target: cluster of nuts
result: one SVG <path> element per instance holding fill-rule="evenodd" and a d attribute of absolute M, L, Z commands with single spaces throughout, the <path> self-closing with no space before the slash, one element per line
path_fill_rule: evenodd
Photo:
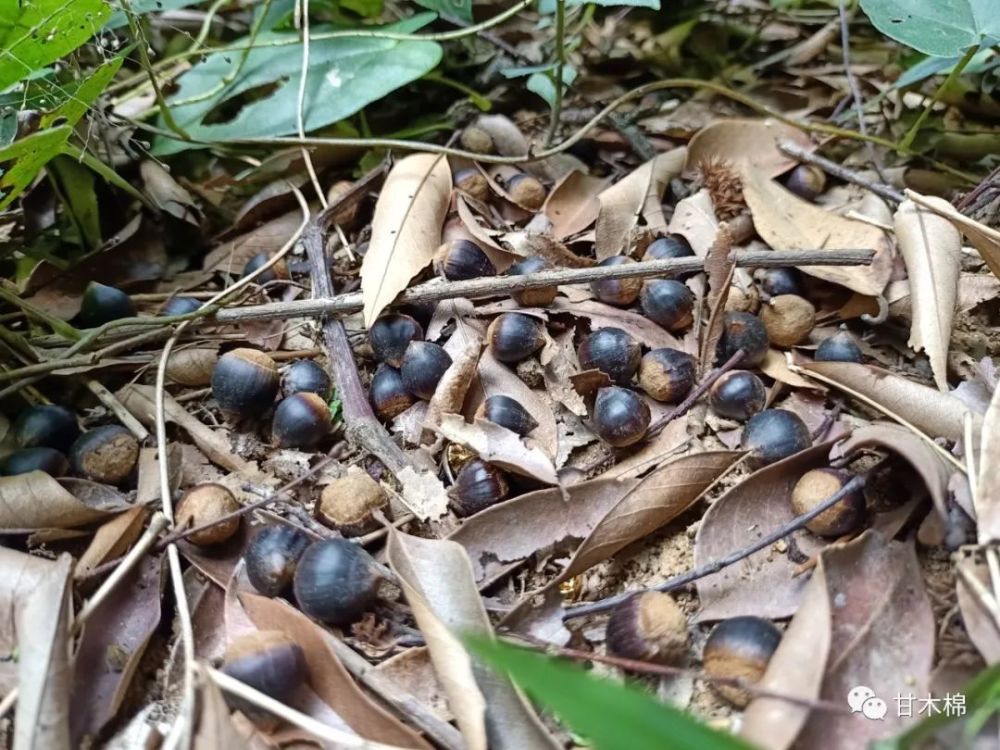
<path fill-rule="evenodd" d="M 109 485 L 120 485 L 133 476 L 139 454 L 139 443 L 135 436 L 122 425 L 104 425 L 82 432 L 73 413 L 62 406 L 49 404 L 32 407 L 22 413 L 16 421 L 13 430 L 14 441 L 19 448 L 0 460 L 0 475 L 8 476 L 40 471 L 55 477 L 67 476 L 71 473 L 82 478 Z"/>
<path fill-rule="evenodd" d="M 315 447 L 332 430 L 332 416 L 327 402 L 332 392 L 331 380 L 322 367 L 310 360 L 300 360 L 289 365 L 282 377 L 274 360 L 262 351 L 246 348 L 238 348 L 223 354 L 215 364 L 211 377 L 212 392 L 221 411 L 232 421 L 255 420 L 270 411 L 280 391 L 283 396 L 274 409 L 272 421 L 272 438 L 278 447 L 304 449 Z"/>

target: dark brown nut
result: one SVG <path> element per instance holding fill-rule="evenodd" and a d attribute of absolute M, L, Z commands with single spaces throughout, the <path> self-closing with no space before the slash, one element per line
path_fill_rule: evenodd
<path fill-rule="evenodd" d="M 4 457 L 0 462 L 0 476 L 11 476 L 28 473 L 35 471 L 41 471 L 53 477 L 62 477 L 69 474 L 69 464 L 65 456 L 57 450 L 52 448 L 39 446 L 16 451 Z"/>
<path fill-rule="evenodd" d="M 494 319 L 487 331 L 487 338 L 491 352 L 498 361 L 506 363 L 515 363 L 527 358 L 543 347 L 545 340 L 545 325 L 540 319 L 520 313 L 503 313 Z"/>
<path fill-rule="evenodd" d="M 507 193 L 516 204 L 530 211 L 536 211 L 542 207 L 547 197 L 547 192 L 543 184 L 533 176 L 524 173 L 512 176 L 507 183 Z"/>
<path fill-rule="evenodd" d="M 751 463 L 758 467 L 776 462 L 808 448 L 811 444 L 811 437 L 808 429 L 802 420 L 795 413 L 782 409 L 766 409 L 750 418 L 744 429 L 741 446 L 745 450 L 751 451 L 752 455 Z"/>
<path fill-rule="evenodd" d="M 644 391 L 655 400 L 667 403 L 677 403 L 684 399 L 694 386 L 695 376 L 695 360 L 691 355 L 672 348 L 662 348 L 652 350 L 642 357 L 639 372 L 639 382 Z"/>
<path fill-rule="evenodd" d="M 733 370 L 722 375 L 710 388 L 709 401 L 713 411 L 720 416 L 733 420 L 744 421 L 764 409 L 767 395 L 764 384 L 759 377 L 749 371 Z"/>
<path fill-rule="evenodd" d="M 770 344 L 766 329 L 759 318 L 748 313 L 730 312 L 725 314 L 722 337 L 719 341 L 717 355 L 720 363 L 728 361 L 739 349 L 743 349 L 745 353 L 740 365 L 746 367 L 755 367 L 763 361 L 767 354 Z"/>
<path fill-rule="evenodd" d="M 814 201 L 826 188 L 826 176 L 822 169 L 814 165 L 808 164 L 803 164 L 795 167 L 788 175 L 785 181 L 785 185 L 791 192 L 808 201 Z"/>
<path fill-rule="evenodd" d="M 91 281 L 85 290 L 79 315 L 79 322 L 83 328 L 95 328 L 112 321 L 125 318 L 135 317 L 137 313 L 134 304 L 129 296 L 124 292 L 117 288 Z"/>
<path fill-rule="evenodd" d="M 837 333 L 824 340 L 817 348 L 815 355 L 815 361 L 847 362 L 863 363 L 864 358 L 860 347 L 852 335 L 845 330 Z"/>
<path fill-rule="evenodd" d="M 845 470 L 826 467 L 812 470 L 803 475 L 793 488 L 791 502 L 794 513 L 800 515 L 810 512 L 827 499 L 839 491 L 854 477 Z M 864 522 L 866 506 L 863 492 L 859 490 L 850 494 L 817 516 L 806 524 L 806 528 L 819 536 L 836 538 L 858 530 Z"/>
<path fill-rule="evenodd" d="M 283 374 L 281 386 L 283 395 L 287 397 L 297 393 L 314 393 L 325 401 L 331 397 L 333 388 L 331 378 L 323 367 L 313 360 L 298 360 L 291 363 Z"/>
<path fill-rule="evenodd" d="M 54 404 L 45 404 L 31 407 L 22 412 L 15 421 L 13 433 L 15 441 L 20 448 L 46 447 L 53 448 L 63 453 L 67 451 L 80 434 L 80 430 L 75 415 L 64 407 Z"/>
<path fill-rule="evenodd" d="M 448 492 L 452 507 L 456 514 L 461 517 L 471 516 L 505 499 L 509 493 L 509 484 L 505 473 L 495 466 L 477 457 L 466 463 L 455 478 L 455 482 Z"/>
<path fill-rule="evenodd" d="M 799 273 L 796 269 L 788 268 L 772 268 L 768 269 L 759 269 L 754 272 L 754 277 L 760 285 L 761 291 L 768 297 L 773 297 L 790 294 L 802 295 L 802 286 Z"/>
<path fill-rule="evenodd" d="M 401 367 L 400 372 L 403 384 L 410 393 L 424 400 L 430 400 L 433 396 L 438 383 L 452 363 L 450 355 L 440 346 L 432 342 L 420 341 L 413 341 L 408 345 Z"/>
<path fill-rule="evenodd" d="M 647 248 L 643 256 L 643 261 L 672 259 L 695 256 L 693 248 L 685 237 L 679 234 L 671 233 L 653 240 Z"/>
<path fill-rule="evenodd" d="M 744 616 L 725 620 L 716 625 L 706 642 L 703 653 L 703 667 L 709 676 L 731 679 L 739 679 L 749 684 L 757 683 L 763 676 L 771 659 L 781 640 L 781 632 L 770 622 L 758 617 Z M 726 700 L 738 707 L 745 707 L 751 698 L 746 690 L 734 685 L 710 681 L 713 690 Z"/>
<path fill-rule="evenodd" d="M 313 447 L 329 434 L 332 428 L 332 416 L 326 401 L 315 393 L 303 392 L 296 393 L 281 401 L 276 409 L 272 423 L 272 436 L 275 444 L 282 448 L 305 449 Z"/>
<path fill-rule="evenodd" d="M 248 579 L 257 591 L 268 597 L 275 597 L 290 591 L 294 574 L 299 558 L 310 543 L 309 537 L 299 529 L 282 524 L 271 524 L 257 529 L 249 544 L 244 557 Z"/>
<path fill-rule="evenodd" d="M 806 340 L 814 327 L 816 319 L 816 308 L 808 301 L 796 295 L 780 295 L 770 299 L 761 309 L 760 316 L 770 341 L 777 346 L 786 347 L 794 346 Z"/>
<path fill-rule="evenodd" d="M 489 276 L 495 276 L 497 272 L 495 267 L 484 251 L 474 241 L 463 239 L 458 239 L 443 244 L 437 251 L 434 262 L 435 271 L 439 275 L 449 280 L 465 280 Z"/>
<path fill-rule="evenodd" d="M 521 307 L 545 307 L 553 303 L 558 293 L 558 288 L 554 285 L 544 287 L 520 290 L 512 293 L 514 299 Z M 512 265 L 508 271 L 508 275 L 524 275 L 536 273 L 550 269 L 549 264 L 542 258 L 538 256 L 530 256 Z"/>
<path fill-rule="evenodd" d="M 309 546 L 299 560 L 294 579 L 294 594 L 300 609 L 306 614 L 323 622 L 336 625 L 347 625 L 359 619 L 374 603 L 377 597 L 380 580 L 374 562 L 363 548 L 345 539 L 334 538 L 316 542 Z"/>
<path fill-rule="evenodd" d="M 200 308 L 202 304 L 200 301 L 191 297 L 181 296 L 173 296 L 159 309 L 159 314 L 163 316 L 172 316 L 188 314 L 194 312 Z"/>
<path fill-rule="evenodd" d="M 410 393 L 403 382 L 400 372 L 387 364 L 381 364 L 377 368 L 372 380 L 369 393 L 369 397 L 376 415 L 383 421 L 389 421 L 405 411 L 416 402 L 416 398 Z"/>
<path fill-rule="evenodd" d="M 465 168 L 455 172 L 453 176 L 453 185 L 459 190 L 467 194 L 474 199 L 484 203 L 489 201 L 491 191 L 487 179 L 478 169 L 472 168 Z"/>
<path fill-rule="evenodd" d="M 254 278 L 253 283 L 260 285 L 268 284 L 280 280 L 287 280 L 289 277 L 288 267 L 283 258 Z M 245 278 L 264 266 L 271 260 L 269 254 L 265 252 L 261 252 L 256 254 L 249 259 L 244 267 L 242 276 Z"/>
<path fill-rule="evenodd" d="M 636 594 L 625 600 L 613 610 L 607 624 L 606 639 L 608 650 L 614 655 L 633 660 L 660 663 L 677 664 L 687 652 L 689 640 L 687 619 L 672 597 L 666 593 L 651 590 Z"/>
<path fill-rule="evenodd" d="M 280 631 L 255 631 L 236 638 L 228 645 L 221 671 L 231 677 L 280 702 L 287 702 L 306 678 L 307 672 L 303 651 L 290 637 Z"/>
<path fill-rule="evenodd" d="M 137 464 L 139 453 L 139 442 L 130 431 L 119 425 L 107 425 L 92 429 L 82 434 L 72 445 L 69 454 L 70 463 L 76 475 L 98 482 L 114 485 L 118 485 L 130 477 Z"/>
<path fill-rule="evenodd" d="M 682 331 L 690 327 L 693 322 L 694 296 L 690 289 L 681 282 L 669 279 L 658 279 L 644 282 L 640 298 L 640 304 L 645 316 L 669 331 Z"/>
<path fill-rule="evenodd" d="M 607 304 L 624 307 L 631 305 L 639 298 L 643 283 L 642 278 L 635 278 L 617 279 L 609 278 L 591 282 L 591 291 L 598 300 Z M 599 267 L 615 266 L 631 264 L 636 262 L 632 259 L 624 256 L 612 256 L 600 262 Z"/>
<path fill-rule="evenodd" d="M 597 434 L 610 445 L 617 448 L 626 447 L 642 440 L 645 436 L 651 420 L 651 415 L 649 407 L 641 396 L 630 390 L 616 386 L 600 388 L 594 402 L 593 421 Z"/>
<path fill-rule="evenodd" d="M 493 422 L 522 436 L 526 436 L 537 427 L 538 423 L 521 403 L 507 395 L 496 395 L 486 398 L 476 411 L 475 417 Z"/>
<path fill-rule="evenodd" d="M 280 381 L 277 366 L 273 359 L 262 351 L 239 347 L 219 357 L 212 374 L 211 383 L 213 395 L 221 410 L 230 417 L 242 419 L 259 417 L 270 409 L 279 389 Z"/>
<path fill-rule="evenodd" d="M 376 360 L 386 363 L 396 368 L 400 367 L 407 348 L 412 341 L 421 341 L 424 337 L 423 327 L 411 316 L 402 314 L 388 314 L 380 317 L 373 323 L 369 331 L 369 342 Z"/>
<path fill-rule="evenodd" d="M 641 351 L 637 342 L 623 330 L 612 327 L 596 329 L 584 338 L 578 350 L 578 359 L 583 370 L 597 369 L 606 374 L 617 385 L 628 385 L 640 365 Z"/>

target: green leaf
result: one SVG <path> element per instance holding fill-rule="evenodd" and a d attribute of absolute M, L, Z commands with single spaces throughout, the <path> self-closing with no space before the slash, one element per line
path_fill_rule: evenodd
<path fill-rule="evenodd" d="M 592 4 L 607 7 L 616 7 L 623 6 L 652 8 L 650 9 L 660 10 L 660 0 L 566 0 L 566 7 L 571 7 L 588 4 Z M 556 8 L 556 0 L 540 0 L 538 8 L 539 12 L 545 14 L 554 13 Z"/>
<path fill-rule="evenodd" d="M 529 90 L 538 95 L 546 101 L 550 108 L 554 107 L 556 89 L 554 82 L 554 73 L 552 76 L 541 73 L 534 73 L 529 76 L 526 85 Z M 564 90 L 575 80 L 577 73 L 574 67 L 567 65 L 563 68 L 562 74 Z"/>
<path fill-rule="evenodd" d="M 0 91 L 75 50 L 98 32 L 111 12 L 109 5 L 101 0 L 4 0 L 0 5 Z"/>
<path fill-rule="evenodd" d="M 0 210 L 6 207 L 28 187 L 43 166 L 60 152 L 72 132 L 72 128 L 68 126 L 60 127 L 38 132 L 14 142 L 0 150 L 0 164 L 4 164 L 4 169 L 0 177 Z"/>
<path fill-rule="evenodd" d="M 180 79 L 180 91 L 167 102 L 177 123 L 194 138 L 214 142 L 291 134 L 295 132 L 302 50 L 297 34 L 268 32 L 259 35 L 255 47 L 250 52 L 233 50 L 211 54 Z M 311 41 L 304 107 L 305 130 L 312 131 L 340 120 L 431 71 L 441 59 L 442 48 L 435 42 L 399 41 L 356 37 L 325 39 Z M 432 14 L 424 14 L 381 29 L 410 34 L 433 19 Z M 153 149 L 158 154 L 174 153 L 194 146 L 188 143 L 159 137 Z M 234 70 L 239 71 L 228 85 L 224 83 Z M 249 40 L 241 39 L 233 46 L 244 46 Z M 313 33 L 321 35 L 324 29 L 313 27 Z"/>
<path fill-rule="evenodd" d="M 162 12 L 182 9 L 202 2 L 202 0 L 131 0 L 128 7 L 134 14 L 141 15 L 152 12 Z M 110 30 L 122 27 L 128 24 L 126 13 L 122 10 L 117 10 L 109 19 L 106 24 L 106 28 Z"/>
<path fill-rule="evenodd" d="M 893 83 L 891 89 L 902 89 L 913 85 L 935 75 L 947 75 L 961 59 L 960 57 L 927 57 L 907 70 Z M 995 58 L 995 53 L 991 50 L 985 49 L 976 53 L 963 70 L 967 74 L 977 74 L 985 72 L 998 64 Z"/>
<path fill-rule="evenodd" d="M 598 750 L 750 750 L 750 746 L 738 739 L 705 726 L 684 712 L 661 703 L 643 692 L 593 677 L 579 666 L 555 660 L 526 649 L 476 636 L 465 638 L 465 644 L 474 655 L 499 671 L 506 672 L 517 685 L 563 720 L 573 731 L 584 736 Z"/>
<path fill-rule="evenodd" d="M 340 5 L 344 9 L 349 10 L 365 18 L 375 18 L 381 14 L 383 9 L 383 0 L 341 0 Z"/>
<path fill-rule="evenodd" d="M 861 6 L 875 27 L 891 38 L 929 55 L 941 57 L 959 56 L 970 47 L 995 45 L 1000 39 L 1000 17 L 996 0 L 861 0 Z"/>
<path fill-rule="evenodd" d="M 473 22 L 472 5 L 471 0 L 415 0 L 419 5 L 440 14 L 440 15 L 459 19 L 468 22 Z"/>
<path fill-rule="evenodd" d="M 80 237 L 82 245 L 89 250 L 93 250 L 100 244 L 101 236 L 99 212 L 93 172 L 76 160 L 64 155 L 58 155 L 48 163 L 46 170 L 60 198 L 66 207 Z"/>

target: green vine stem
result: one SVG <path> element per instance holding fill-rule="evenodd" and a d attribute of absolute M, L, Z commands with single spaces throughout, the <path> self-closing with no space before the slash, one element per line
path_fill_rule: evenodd
<path fill-rule="evenodd" d="M 909 151 L 918 134 L 921 127 L 930 114 L 933 108 L 940 100 L 944 93 L 954 80 L 959 77 L 978 50 L 978 47 L 970 47 L 937 89 L 932 97 L 926 104 L 923 110 L 917 119 L 909 129 L 899 144 L 899 148 L 905 152 Z"/>

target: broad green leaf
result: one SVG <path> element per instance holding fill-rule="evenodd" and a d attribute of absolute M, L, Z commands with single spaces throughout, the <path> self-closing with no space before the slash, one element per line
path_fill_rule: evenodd
<path fill-rule="evenodd" d="M 0 4 L 0 91 L 75 50 L 99 31 L 110 14 L 110 6 L 101 0 L 3 0 Z"/>
<path fill-rule="evenodd" d="M 50 109 L 41 118 L 41 128 L 46 128 L 59 121 L 69 125 L 75 125 L 83 116 L 89 107 L 104 90 L 121 66 L 124 58 L 119 56 L 104 63 L 95 69 L 85 79 L 61 86 L 59 90 L 66 99 L 55 108 Z"/>
<path fill-rule="evenodd" d="M 182 9 L 199 3 L 204 0 L 131 0 L 129 7 L 131 11 L 137 15 L 141 15 L 152 12 L 162 12 Z M 121 10 L 116 10 L 106 23 L 106 29 L 115 29 L 126 25 L 128 21 L 125 12 Z"/>
<path fill-rule="evenodd" d="M 295 133 L 302 50 L 297 34 L 268 32 L 258 36 L 255 48 L 248 52 L 233 50 L 214 53 L 180 78 L 180 90 L 167 102 L 175 119 L 194 139 L 221 142 L 236 139 L 284 135 Z M 316 130 L 347 117 L 433 69 L 441 59 L 441 46 L 434 42 L 398 41 L 357 37 L 322 39 L 323 28 L 313 28 L 313 34 L 320 36 L 310 43 L 310 56 L 305 93 L 304 118 L 306 131 Z M 432 14 L 423 14 L 382 29 L 405 33 L 412 33 L 433 19 Z M 153 150 L 159 154 L 173 153 L 192 147 L 189 143 L 159 137 Z M 244 38 L 233 44 L 237 47 L 248 43 Z M 227 76 L 234 78 L 226 86 Z"/>
<path fill-rule="evenodd" d="M 99 212 L 93 172 L 76 160 L 64 155 L 58 155 L 47 164 L 46 170 L 78 233 L 83 246 L 89 250 L 95 249 L 100 243 L 101 237 Z"/>
<path fill-rule="evenodd" d="M 904 72 L 892 85 L 891 89 L 900 89 L 908 87 L 935 75 L 947 75 L 962 58 L 957 57 L 927 57 Z M 976 53 L 969 61 L 964 69 L 964 73 L 969 75 L 982 73 L 998 65 L 994 51 L 985 49 Z"/>
<path fill-rule="evenodd" d="M 7 206 L 29 186 L 39 171 L 50 159 L 59 154 L 70 135 L 73 129 L 67 125 L 35 133 L 16 141 L 0 150 L 0 164 L 4 165 L 3 171 L 0 175 L 0 211 Z"/>
<path fill-rule="evenodd" d="M 351 11 L 365 18 L 375 18 L 381 14 L 383 9 L 383 0 L 341 0 L 340 4 L 343 8 Z"/>
<path fill-rule="evenodd" d="M 551 109 L 554 105 L 556 90 L 552 76 L 541 73 L 534 73 L 529 76 L 526 85 L 529 90 L 538 95 L 546 101 Z M 564 90 L 569 87 L 576 78 L 577 72 L 574 67 L 566 65 L 563 69 L 562 74 Z"/>
<path fill-rule="evenodd" d="M 472 4 L 471 0 L 416 0 L 417 4 L 428 9 L 436 12 L 443 16 L 454 18 L 469 22 L 473 22 L 472 8 Z"/>
<path fill-rule="evenodd" d="M 891 38 L 929 55 L 941 57 L 959 56 L 970 47 L 995 45 L 1000 39 L 1000 14 L 996 0 L 861 0 L 861 6 L 876 28 Z"/>
<path fill-rule="evenodd" d="M 750 750 L 750 746 L 735 737 L 709 728 L 682 711 L 659 702 L 644 692 L 593 677 L 579 666 L 555 660 L 526 649 L 472 635 L 464 643 L 474 655 L 500 672 L 505 672 L 534 699 L 549 709 L 597 750 Z"/>

